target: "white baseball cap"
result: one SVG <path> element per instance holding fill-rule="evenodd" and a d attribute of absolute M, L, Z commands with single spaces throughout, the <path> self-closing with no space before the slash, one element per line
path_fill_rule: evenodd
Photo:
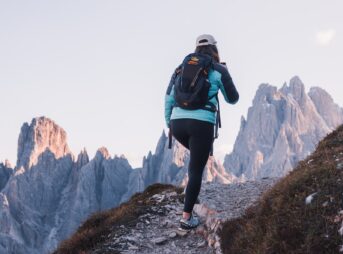
<path fill-rule="evenodd" d="M 203 34 L 203 35 L 198 36 L 196 40 L 196 46 L 213 45 L 215 45 L 217 42 L 212 35 L 207 34 Z"/>

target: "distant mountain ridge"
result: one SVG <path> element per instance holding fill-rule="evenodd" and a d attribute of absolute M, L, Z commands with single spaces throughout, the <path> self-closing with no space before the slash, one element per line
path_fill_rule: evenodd
<path fill-rule="evenodd" d="M 139 169 L 133 169 L 124 156 L 112 158 L 106 148 L 99 148 L 94 158 L 90 160 L 85 149 L 75 158 L 68 146 L 66 132 L 51 120 L 45 117 L 40 117 L 32 120 L 31 124 L 23 123 L 18 141 L 18 157 L 16 166 L 13 170 L 8 162 L 0 165 L 0 253 L 48 253 L 55 249 L 60 241 L 71 235 L 90 214 L 117 206 L 137 192 L 141 192 L 149 185 L 156 182 L 171 183 L 178 185 L 187 182 L 187 166 L 189 155 L 185 148 L 174 141 L 172 150 L 167 148 L 167 136 L 163 133 L 158 143 L 155 154 L 150 153 L 144 159 L 143 167 Z M 209 162 L 204 175 L 204 180 L 225 183 L 232 182 L 236 178 L 225 172 L 224 168 L 213 157 Z"/>
<path fill-rule="evenodd" d="M 301 160 L 314 151 L 317 144 L 326 134 L 333 130 L 339 125 L 343 123 L 343 109 L 338 106 L 324 89 L 316 87 L 311 88 L 308 94 L 305 91 L 305 87 L 299 77 L 295 76 L 290 80 L 289 85 L 285 84 L 280 90 L 275 87 L 267 84 L 261 84 L 257 91 L 252 106 L 249 108 L 247 120 L 242 116 L 240 130 L 233 148 L 233 152 L 225 157 L 224 166 L 228 172 L 230 172 L 239 177 L 243 176 L 249 179 L 253 179 L 267 177 L 279 177 L 286 174 Z"/>

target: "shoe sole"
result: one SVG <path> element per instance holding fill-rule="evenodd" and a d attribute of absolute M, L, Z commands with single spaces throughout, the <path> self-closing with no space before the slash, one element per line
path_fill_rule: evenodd
<path fill-rule="evenodd" d="M 190 230 L 194 229 L 198 226 L 200 225 L 194 226 L 193 227 L 186 224 L 180 223 L 180 228 L 184 230 Z"/>
<path fill-rule="evenodd" d="M 181 226 L 181 225 L 176 229 L 183 232 L 188 232 L 191 231 L 182 227 Z"/>

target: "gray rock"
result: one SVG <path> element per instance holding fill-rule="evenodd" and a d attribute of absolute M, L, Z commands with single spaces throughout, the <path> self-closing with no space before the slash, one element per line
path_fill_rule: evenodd
<path fill-rule="evenodd" d="M 338 106 L 333 100 L 331 96 L 323 89 L 319 87 L 312 87 L 309 92 L 308 94 L 315 106 L 318 112 L 324 120 L 328 126 L 332 129 L 334 129 L 339 125 L 343 123 L 343 109 Z"/>
<path fill-rule="evenodd" d="M 10 169 L 5 164 L 0 164 L 1 187 L 5 187 L 0 194 L 0 244 L 10 254 L 33 253 L 50 253 L 58 244 L 62 240 L 70 236 L 91 213 L 116 206 L 120 203 L 123 194 L 127 192 L 127 186 L 132 169 L 125 158 L 119 157 L 111 158 L 105 148 L 99 149 L 94 159 L 89 161 L 86 150 L 81 152 L 76 161 L 73 154 L 69 150 L 66 138 L 66 132 L 51 120 L 43 117 L 33 119 L 30 125 L 25 123 L 21 129 L 18 144 L 18 160 L 12 174 Z"/>
<path fill-rule="evenodd" d="M 154 244 L 162 244 L 166 242 L 167 240 L 167 238 L 165 237 L 158 237 L 151 240 Z"/>
<path fill-rule="evenodd" d="M 171 232 L 168 236 L 171 238 L 175 238 L 177 235 L 177 233 L 173 231 L 174 232 Z"/>
<path fill-rule="evenodd" d="M 234 146 L 233 152 L 225 157 L 224 165 L 226 170 L 238 177 L 252 179 L 256 179 L 266 177 L 279 177 L 288 173 L 291 169 L 295 167 L 298 161 L 303 159 L 311 153 L 315 148 L 317 144 L 327 133 L 331 131 L 343 122 L 343 110 L 336 105 L 328 94 L 323 89 L 317 88 L 312 88 L 308 94 L 306 94 L 304 85 L 298 77 L 293 77 L 287 87 L 286 83 L 279 91 L 276 87 L 266 84 L 262 84 L 257 91 L 251 108 L 249 107 L 247 120 L 242 116 L 240 130 Z"/>
<path fill-rule="evenodd" d="M 5 163 L 0 163 L 0 191 L 4 188 L 7 183 L 9 179 L 12 175 L 13 174 L 13 170 L 11 166 L 8 161 L 5 161 Z"/>
<path fill-rule="evenodd" d="M 206 245 L 206 241 L 202 241 L 198 243 L 196 247 L 199 248 L 205 247 Z"/>

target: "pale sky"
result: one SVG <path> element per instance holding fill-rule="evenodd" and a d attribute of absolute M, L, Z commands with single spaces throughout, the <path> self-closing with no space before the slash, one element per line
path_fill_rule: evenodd
<path fill-rule="evenodd" d="M 144 155 L 155 148 L 165 126 L 164 117 L 164 95 L 174 68 L 181 62 L 185 55 L 194 51 L 196 36 L 205 33 L 212 34 L 217 40 L 221 59 L 226 62 L 241 97 L 236 105 L 221 103 L 223 127 L 215 144 L 215 154 L 229 153 L 238 133 L 241 115 L 246 115 L 259 84 L 268 83 L 279 87 L 296 75 L 300 77 L 308 90 L 311 86 L 320 86 L 329 92 L 338 104 L 343 105 L 343 77 L 342 73 L 343 59 L 343 1 L 295 0 L 279 1 L 265 0 L 181 1 L 139 0 L 114 1 L 65 1 L 33 1 L 0 0 L 0 162 L 9 159 L 13 166 L 16 161 L 17 141 L 21 126 L 25 122 L 31 122 L 32 118 L 44 115 L 50 118 L 67 131 L 69 147 L 76 156 L 84 146 L 92 159 L 99 147 L 106 146 L 111 154 L 125 155 L 134 167 L 140 166 Z"/>

